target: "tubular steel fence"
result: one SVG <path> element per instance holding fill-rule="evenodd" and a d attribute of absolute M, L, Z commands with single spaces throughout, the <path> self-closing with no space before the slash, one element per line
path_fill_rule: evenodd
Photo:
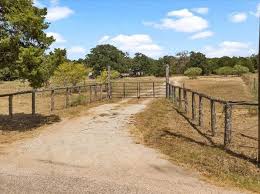
<path fill-rule="evenodd" d="M 165 87 L 165 82 L 152 82 L 145 81 L 147 82 L 142 81 L 144 82 L 112 82 L 111 85 L 111 97 L 114 98 L 131 98 L 135 97 L 140 98 L 157 98 L 164 97 L 165 99 L 166 93 L 166 89 L 165 91 L 166 85 Z"/>
<path fill-rule="evenodd" d="M 255 163 L 257 162 L 258 140 L 258 134 L 257 130 L 258 124 L 258 110 L 257 112 L 258 103 L 254 102 L 238 101 L 228 101 L 212 97 L 183 87 L 167 84 L 166 95 L 169 100 L 171 100 L 177 110 L 195 126 L 201 130 L 202 134 L 209 138 L 212 143 L 219 146 L 223 146 L 227 150 L 236 153 L 241 157 L 243 157 Z"/>

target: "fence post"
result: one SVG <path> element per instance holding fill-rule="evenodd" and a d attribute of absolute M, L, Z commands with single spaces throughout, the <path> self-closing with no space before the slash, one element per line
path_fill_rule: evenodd
<path fill-rule="evenodd" d="M 183 90 L 184 104 L 184 110 L 187 115 L 188 112 L 188 105 L 187 92 L 185 88 Z"/>
<path fill-rule="evenodd" d="M 166 64 L 166 98 L 169 98 L 169 66 L 170 65 Z"/>
<path fill-rule="evenodd" d="M 153 99 L 155 96 L 155 83 L 153 81 Z"/>
<path fill-rule="evenodd" d="M 69 94 L 70 96 L 69 92 L 69 88 L 67 86 L 66 91 L 66 100 L 65 105 L 67 109 L 69 106 Z"/>
<path fill-rule="evenodd" d="M 9 115 L 12 119 L 13 115 L 13 95 L 10 95 L 9 98 L 8 102 L 9 100 Z"/>
<path fill-rule="evenodd" d="M 211 126 L 212 136 L 215 136 L 216 132 L 216 115 L 215 102 L 214 100 L 210 100 L 211 114 Z"/>
<path fill-rule="evenodd" d="M 34 89 L 33 91 L 32 89 L 32 115 L 35 115 L 36 111 L 36 95 L 34 94 L 36 94 Z"/>
<path fill-rule="evenodd" d="M 173 99 L 176 106 L 177 103 L 176 92 L 176 88 L 177 87 L 173 86 Z"/>
<path fill-rule="evenodd" d="M 126 93 L 125 82 L 123 82 L 123 97 L 126 98 Z"/>
<path fill-rule="evenodd" d="M 111 99 L 112 95 L 111 80 L 111 68 L 109 64 L 107 68 L 108 70 L 107 69 L 108 73 L 107 80 L 108 86 L 108 98 Z"/>
<path fill-rule="evenodd" d="M 226 148 L 231 141 L 232 124 L 232 106 L 228 103 L 227 102 L 224 106 L 225 118 L 225 124 L 224 139 L 224 147 Z"/>
<path fill-rule="evenodd" d="M 196 93 L 192 92 L 192 120 L 195 121 L 196 119 L 196 103 L 195 94 Z"/>
<path fill-rule="evenodd" d="M 92 101 L 92 85 L 89 86 L 90 91 L 89 102 L 90 104 Z"/>
<path fill-rule="evenodd" d="M 178 95 L 179 99 L 178 98 L 179 101 L 179 110 L 183 109 L 182 108 L 182 96 L 181 87 L 179 87 L 179 97 Z"/>
<path fill-rule="evenodd" d="M 55 107 L 54 97 L 55 93 L 55 90 L 51 90 L 51 111 L 54 111 Z"/>
<path fill-rule="evenodd" d="M 103 86 L 104 85 L 100 84 L 100 98 L 101 102 L 103 98 Z"/>
<path fill-rule="evenodd" d="M 94 92 L 95 96 L 95 100 L 93 101 L 97 101 L 97 84 L 95 84 L 94 90 L 95 88 Z"/>
<path fill-rule="evenodd" d="M 199 126 L 202 126 L 203 124 L 203 97 L 199 95 Z"/>

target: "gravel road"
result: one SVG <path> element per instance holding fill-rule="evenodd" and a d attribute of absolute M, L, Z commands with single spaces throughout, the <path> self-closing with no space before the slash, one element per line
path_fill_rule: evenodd
<path fill-rule="evenodd" d="M 131 116 L 141 111 L 146 107 L 150 100 L 145 100 L 135 104 L 122 102 L 118 103 L 101 105 L 90 110 L 89 114 L 83 115 L 75 119 L 65 120 L 49 127 L 37 137 L 21 141 L 9 146 L 5 154 L 0 154 L 0 193 L 116 193 L 120 194 L 127 193 L 156 193 L 237 193 L 237 192 L 211 185 L 201 180 L 199 176 L 191 172 L 174 165 L 167 161 L 165 156 L 155 151 L 140 144 L 136 144 L 127 129 L 127 127 L 131 122 Z"/>

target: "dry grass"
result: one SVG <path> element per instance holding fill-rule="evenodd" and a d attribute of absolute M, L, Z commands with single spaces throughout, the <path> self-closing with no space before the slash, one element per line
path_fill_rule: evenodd
<path fill-rule="evenodd" d="M 190 88 L 196 91 L 207 94 L 207 95 L 228 100 L 247 101 L 254 100 L 254 98 L 249 91 L 247 86 L 244 82 L 241 77 L 219 77 L 221 76 L 215 77 L 217 76 L 213 77 L 207 76 L 209 77 L 201 77 L 197 79 L 191 80 L 193 79 L 187 79 L 184 81 L 185 87 Z"/>
<path fill-rule="evenodd" d="M 140 113 L 134 117 L 135 123 L 134 133 L 138 135 L 141 142 L 147 145 L 158 149 L 165 154 L 169 156 L 172 161 L 178 164 L 195 169 L 205 176 L 210 178 L 216 182 L 223 185 L 231 185 L 250 190 L 256 192 L 260 192 L 260 173 L 256 166 L 246 158 L 232 151 L 227 152 L 202 130 L 193 126 L 182 116 L 176 111 L 172 103 L 166 100 L 162 99 L 153 102 L 144 112 Z"/>

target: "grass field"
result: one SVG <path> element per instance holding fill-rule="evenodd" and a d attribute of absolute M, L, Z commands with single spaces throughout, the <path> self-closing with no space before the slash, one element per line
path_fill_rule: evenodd
<path fill-rule="evenodd" d="M 222 184 L 229 184 L 250 190 L 251 191 L 260 192 L 260 173 L 255 164 L 256 160 L 257 146 L 257 114 L 251 112 L 249 107 L 233 107 L 233 122 L 232 141 L 228 152 L 224 151 L 223 146 L 223 117 L 223 107 L 217 104 L 217 133 L 216 137 L 211 137 L 209 103 L 204 100 L 204 126 L 200 128 L 196 125 L 191 124 L 186 118 L 180 115 L 171 101 L 157 100 L 152 103 L 146 110 L 135 117 L 136 122 L 134 131 L 142 142 L 150 146 L 158 149 L 169 156 L 171 160 L 185 166 L 197 169 L 201 173 Z M 250 101 L 254 100 L 254 96 L 250 92 L 248 87 L 242 79 L 238 77 L 202 77 L 195 80 L 177 78 L 179 82 L 189 88 L 209 95 L 228 100 L 243 100 Z"/>

